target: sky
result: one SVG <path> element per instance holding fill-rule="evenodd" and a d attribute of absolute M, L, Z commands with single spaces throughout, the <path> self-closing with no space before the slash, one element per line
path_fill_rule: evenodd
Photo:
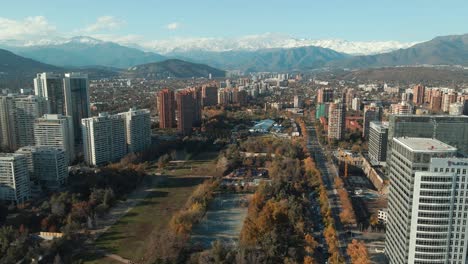
<path fill-rule="evenodd" d="M 392 0 L 355 1 L 351 0 L 239 0 L 235 1 L 219 0 L 126 0 L 78 0 L 74 1 L 62 0 L 0 0 L 0 39 L 31 39 L 49 37 L 68 37 L 80 35 L 99 37 L 106 39 L 126 40 L 136 42 L 146 40 L 161 40 L 174 38 L 203 37 L 229 38 L 268 33 L 280 33 L 299 38 L 326 39 L 340 39 L 352 41 L 387 41 L 391 40 L 404 42 L 428 40 L 436 36 L 468 33 L 468 1 L 464 0 Z"/>

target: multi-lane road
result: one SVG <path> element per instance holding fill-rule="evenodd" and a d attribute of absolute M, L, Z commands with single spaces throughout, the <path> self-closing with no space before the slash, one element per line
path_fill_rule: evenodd
<path fill-rule="evenodd" d="M 345 257 L 347 264 L 349 259 L 346 252 L 347 245 L 348 243 L 346 235 L 346 231 L 343 226 L 339 217 L 340 209 L 340 205 L 336 190 L 334 188 L 334 178 L 338 176 L 337 170 L 333 163 L 327 159 L 328 152 L 320 145 L 315 129 L 316 128 L 312 124 L 307 127 L 307 131 L 309 135 L 309 141 L 307 145 L 312 158 L 315 160 L 317 167 L 320 171 L 322 176 L 323 181 L 327 190 L 328 197 L 333 218 L 335 223 L 335 227 L 338 235 L 341 255 Z"/>

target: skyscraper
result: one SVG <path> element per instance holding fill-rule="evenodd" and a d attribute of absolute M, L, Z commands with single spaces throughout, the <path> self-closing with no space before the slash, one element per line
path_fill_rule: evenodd
<path fill-rule="evenodd" d="M 157 99 L 157 103 L 159 118 L 159 122 L 160 128 L 170 128 L 174 127 L 175 123 L 175 102 L 174 93 L 172 90 L 166 89 L 162 89 L 158 94 Z"/>
<path fill-rule="evenodd" d="M 125 120 L 123 115 L 110 115 L 106 113 L 100 113 L 98 117 L 94 117 L 82 119 L 83 146 L 85 162 L 89 165 L 94 166 L 98 166 L 103 165 L 109 162 L 113 162 L 118 161 L 127 154 L 127 142 L 125 134 Z"/>
<path fill-rule="evenodd" d="M 63 78 L 61 74 L 49 73 L 45 72 L 37 74 L 37 76 L 34 80 L 35 95 L 46 98 L 48 100 L 50 108 L 50 113 L 55 114 L 59 114 L 66 115 L 66 104 L 64 84 Z"/>
<path fill-rule="evenodd" d="M 43 146 L 26 146 L 28 147 L 23 147 L 17 150 L 15 153 L 22 154 L 26 157 L 27 161 L 30 180 L 36 184 L 39 184 L 42 188 L 50 190 L 58 190 L 64 186 L 67 182 L 68 176 L 68 165 L 66 159 L 66 154 L 64 150 L 58 148 Z"/>
<path fill-rule="evenodd" d="M 64 84 L 64 91 L 66 107 L 66 115 L 72 118 L 74 132 L 75 138 L 75 145 L 79 146 L 82 142 L 81 127 L 81 119 L 89 117 L 90 113 L 89 91 L 89 87 L 88 78 L 87 74 L 75 73 L 66 73 L 63 80 Z"/>
<path fill-rule="evenodd" d="M 40 118 L 36 119 L 34 126 L 34 134 L 36 146 L 48 146 L 62 149 L 66 152 L 67 163 L 69 164 L 73 162 L 75 157 L 74 142 L 74 132 L 71 117 L 57 114 L 47 114 Z"/>
<path fill-rule="evenodd" d="M 11 150 L 15 150 L 19 147 L 30 145 L 34 145 L 34 135 L 33 131 L 35 119 L 42 116 L 48 112 L 48 102 L 43 97 L 31 96 L 9 95 L 0 97 L 0 137 L 1 145 L 10 149 Z"/>
<path fill-rule="evenodd" d="M 21 204 L 30 199 L 31 194 L 30 185 L 27 162 L 26 158 L 24 155 L 12 153 L 0 153 L 0 200 L 14 202 L 17 204 Z"/>
<path fill-rule="evenodd" d="M 425 88 L 423 85 L 419 84 L 420 85 L 416 85 L 413 89 L 413 101 L 415 105 L 421 105 L 424 103 L 425 97 Z"/>
<path fill-rule="evenodd" d="M 213 106 L 217 104 L 218 88 L 216 85 L 206 85 L 202 86 L 202 105 L 205 106 Z"/>
<path fill-rule="evenodd" d="M 435 139 L 425 138 L 405 138 L 393 138 L 394 151 L 389 168 L 390 182 L 386 247 L 386 253 L 391 263 L 424 263 L 434 261 L 438 263 L 465 263 L 457 261 L 460 255 L 466 256 L 466 229 L 466 220 L 461 230 L 461 219 L 466 219 L 465 199 L 458 199 L 462 193 L 455 190 L 461 186 L 462 181 L 465 186 L 466 176 L 466 165 L 463 177 L 456 178 L 463 171 L 450 164 L 459 164 L 457 160 L 453 158 L 457 150 L 453 147 Z M 465 249 L 451 256 L 448 252 L 458 252 L 459 247 Z M 455 255 L 457 259 L 453 262 Z"/>
<path fill-rule="evenodd" d="M 382 162 L 386 161 L 387 155 L 388 131 L 388 123 L 384 122 L 370 122 L 369 137 L 368 145 L 369 151 L 369 158 L 373 164 L 378 164 Z"/>
<path fill-rule="evenodd" d="M 438 115 L 427 116 L 415 115 L 389 115 L 389 122 L 387 158 L 388 161 L 392 151 L 392 139 L 395 137 L 404 137 L 402 136 L 415 137 L 434 138 L 455 147 L 464 155 L 468 155 L 468 128 L 468 116 L 460 116 Z"/>
<path fill-rule="evenodd" d="M 193 94 L 190 90 L 184 90 L 177 92 L 176 96 L 177 106 L 177 124 L 178 132 L 183 135 L 187 135 L 191 134 L 194 117 L 195 106 L 195 102 Z"/>
<path fill-rule="evenodd" d="M 124 112 L 119 114 L 125 121 L 125 135 L 127 144 L 127 148 L 129 153 L 136 152 L 140 152 L 150 147 L 151 145 L 151 126 L 150 111 L 146 109 L 142 109 L 138 110 L 134 109 L 130 109 L 128 112 Z"/>
<path fill-rule="evenodd" d="M 344 138 L 345 130 L 345 121 L 346 111 L 345 104 L 339 99 L 334 102 L 336 103 L 331 103 L 329 107 L 328 126 L 328 139 L 332 139 L 341 140 Z"/>
<path fill-rule="evenodd" d="M 317 91 L 317 102 L 318 104 L 322 103 L 333 102 L 333 90 L 329 88 L 322 88 Z"/>
<path fill-rule="evenodd" d="M 369 136 L 369 130 L 370 122 L 376 121 L 380 121 L 382 117 L 382 109 L 374 103 L 369 104 L 371 105 L 367 105 L 364 107 L 363 122 L 363 135 L 362 133 L 363 138 L 367 139 Z"/>
<path fill-rule="evenodd" d="M 452 92 L 448 93 L 444 93 L 442 97 L 442 105 L 441 107 L 443 112 L 449 112 L 450 106 L 452 104 L 456 102 L 457 100 L 457 94 L 456 94 Z"/>

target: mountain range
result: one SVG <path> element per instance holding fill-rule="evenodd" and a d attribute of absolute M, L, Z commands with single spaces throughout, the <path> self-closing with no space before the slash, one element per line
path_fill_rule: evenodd
<path fill-rule="evenodd" d="M 154 52 L 144 51 L 136 47 L 130 47 L 107 41 L 103 41 L 88 37 L 77 37 L 58 43 L 44 43 L 39 46 L 32 45 L 19 45 L 15 46 L 10 42 L 0 45 L 24 57 L 17 56 L 10 52 L 4 51 L 0 52 L 0 71 L 14 79 L 23 76 L 31 76 L 36 72 L 49 70 L 56 71 L 61 69 L 82 71 L 89 72 L 90 76 L 101 76 L 123 74 L 131 76 L 157 76 L 186 78 L 193 77 L 206 77 L 210 72 L 214 77 L 223 75 L 225 70 L 239 70 L 247 72 L 272 71 L 282 72 L 287 71 L 304 71 L 320 69 L 359 69 L 400 66 L 449 65 L 455 65 L 468 66 L 468 34 L 438 37 L 409 47 L 384 53 L 371 55 L 352 55 L 326 48 L 313 46 L 285 48 L 271 48 L 252 50 L 209 51 L 203 50 L 192 50 L 172 51 L 163 55 Z"/>

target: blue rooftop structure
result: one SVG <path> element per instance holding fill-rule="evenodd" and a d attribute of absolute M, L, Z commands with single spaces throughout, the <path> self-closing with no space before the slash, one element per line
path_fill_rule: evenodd
<path fill-rule="evenodd" d="M 266 119 L 258 122 L 250 129 L 249 130 L 250 132 L 263 133 L 268 133 L 272 127 L 274 125 L 275 121 L 270 119 Z"/>

